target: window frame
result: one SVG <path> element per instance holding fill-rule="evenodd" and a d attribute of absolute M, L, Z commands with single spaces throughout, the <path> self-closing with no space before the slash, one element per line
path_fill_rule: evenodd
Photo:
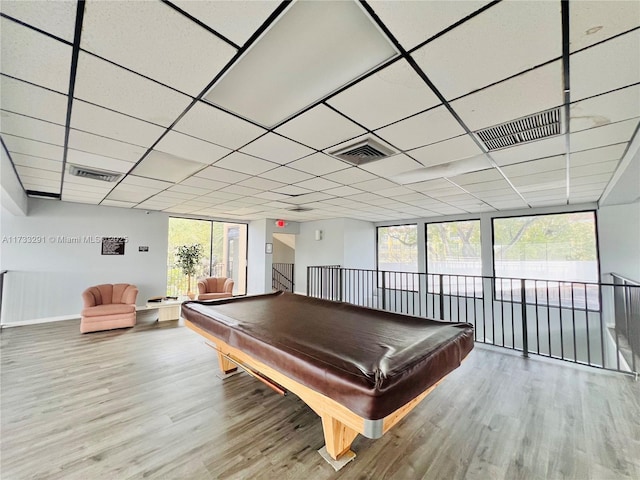
<path fill-rule="evenodd" d="M 455 298 L 482 298 L 484 294 L 484 279 L 488 277 L 482 276 L 482 221 L 480 217 L 472 217 L 474 218 L 438 221 L 429 221 L 424 223 L 424 239 L 425 253 L 424 257 L 427 287 L 427 294 L 439 294 L 439 292 L 429 291 L 429 276 L 435 277 L 441 275 L 451 277 L 467 277 L 480 278 L 481 287 L 478 291 L 474 286 L 473 292 L 467 292 L 466 287 L 467 283 L 465 279 L 465 291 L 463 295 L 457 288 L 454 295 L 450 291 L 442 294 L 448 296 Z M 463 222 L 477 222 L 480 233 L 480 256 L 481 268 L 480 275 L 466 275 L 450 273 L 430 273 L 428 268 L 429 262 L 428 235 L 428 225 L 452 223 L 461 223 Z M 451 282 L 448 282 L 449 290 L 451 287 Z M 434 280 L 431 285 L 436 285 Z"/>
<path fill-rule="evenodd" d="M 381 272 L 396 273 L 414 275 L 418 275 L 418 281 L 414 288 L 393 288 L 389 286 L 389 282 L 385 281 L 384 289 L 388 290 L 404 292 L 419 292 L 420 285 L 419 274 L 420 276 L 419 267 L 418 231 L 418 222 L 411 222 L 409 223 L 403 223 L 388 225 L 380 225 L 376 226 L 376 233 L 375 237 L 376 241 L 376 261 L 375 265 L 376 277 L 376 288 L 382 289 L 380 278 L 385 274 Z M 382 228 L 403 227 L 406 226 L 415 226 L 416 230 L 416 272 L 405 272 L 384 270 L 380 270 L 379 265 L 379 230 Z M 393 282 L 395 286 L 397 282 Z"/>

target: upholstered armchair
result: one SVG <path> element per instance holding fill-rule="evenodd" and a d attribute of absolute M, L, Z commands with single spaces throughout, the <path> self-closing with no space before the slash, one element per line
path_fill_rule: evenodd
<path fill-rule="evenodd" d="M 83 333 L 129 327 L 135 326 L 136 321 L 136 301 L 138 290 L 135 285 L 125 284 L 103 284 L 89 288 L 82 293 L 84 305 L 81 315 L 80 333 Z"/>
<path fill-rule="evenodd" d="M 221 277 L 210 277 L 200 280 L 198 283 L 198 289 L 199 291 L 198 300 L 208 300 L 231 297 L 234 284 L 234 282 L 231 278 Z"/>

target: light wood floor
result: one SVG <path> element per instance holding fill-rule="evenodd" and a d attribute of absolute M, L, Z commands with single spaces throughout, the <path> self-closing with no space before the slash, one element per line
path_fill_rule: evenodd
<path fill-rule="evenodd" d="M 524 359 L 514 353 L 477 346 L 466 363 L 444 381 L 414 412 L 381 439 L 373 441 L 360 437 L 353 444 L 357 459 L 337 474 L 316 452 L 324 444 L 320 419 L 295 396 L 280 397 L 245 373 L 222 381 L 216 377 L 217 363 L 214 353 L 198 336 L 176 322 L 152 323 L 149 319 L 132 329 L 81 335 L 76 321 L 3 329 L 1 335 L 1 440 L 0 475 L 2 479 L 203 479 L 222 478 L 253 479 L 562 479 L 640 479 L 640 383 L 624 376 L 581 368 L 544 359 Z"/>

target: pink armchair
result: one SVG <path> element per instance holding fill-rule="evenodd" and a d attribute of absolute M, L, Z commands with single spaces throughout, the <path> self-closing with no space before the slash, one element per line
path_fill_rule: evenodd
<path fill-rule="evenodd" d="M 136 301 L 138 290 L 135 285 L 125 284 L 103 284 L 91 287 L 84 291 L 82 295 L 84 306 L 81 315 L 80 331 L 83 333 L 135 326 L 136 320 Z"/>
<path fill-rule="evenodd" d="M 200 280 L 198 283 L 198 289 L 199 291 L 198 300 L 207 300 L 232 297 L 234 282 L 232 279 L 224 277 L 211 277 Z"/>

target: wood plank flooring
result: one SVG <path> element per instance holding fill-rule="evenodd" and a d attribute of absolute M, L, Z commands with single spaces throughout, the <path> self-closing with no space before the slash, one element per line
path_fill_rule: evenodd
<path fill-rule="evenodd" d="M 132 329 L 81 335 L 77 320 L 1 330 L 0 412 L 1 418 L 0 475 L 3 480 L 24 479 L 416 479 L 640 479 L 640 383 L 628 377 L 539 358 L 525 359 L 515 353 L 477 346 L 463 366 L 456 370 L 403 421 L 378 441 L 359 437 L 353 444 L 357 459 L 337 473 L 316 452 L 324 444 L 320 419 L 295 396 L 280 397 L 245 373 L 223 381 L 216 377 L 217 357 L 201 338 L 177 322 L 156 323 L 146 319 Z"/>

